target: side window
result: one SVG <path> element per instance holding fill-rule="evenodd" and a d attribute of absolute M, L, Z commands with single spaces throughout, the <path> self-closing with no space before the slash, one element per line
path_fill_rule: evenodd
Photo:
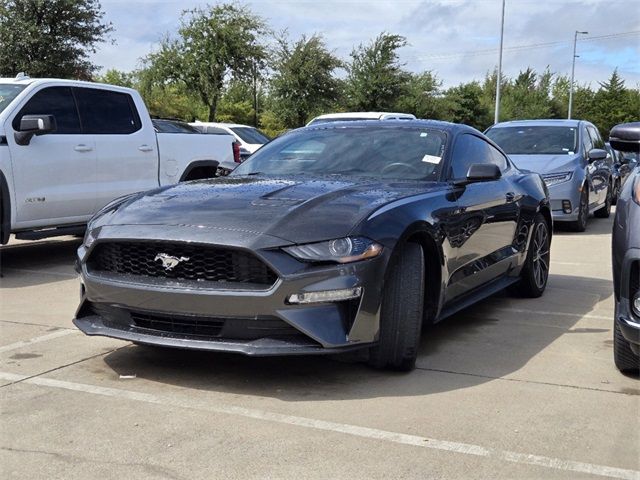
<path fill-rule="evenodd" d="M 129 134 L 141 129 L 141 122 L 136 110 L 133 100 L 129 94 L 90 88 L 74 88 L 83 128 L 83 134 Z"/>
<path fill-rule="evenodd" d="M 587 127 L 587 128 L 591 138 L 591 140 L 594 146 L 594 148 L 603 149 L 605 148 L 604 142 L 601 137 L 598 131 L 593 127 L 591 126 Z"/>
<path fill-rule="evenodd" d="M 35 114 L 48 115 L 54 115 L 57 126 L 57 130 L 51 134 L 77 134 L 81 133 L 80 123 L 78 113 L 72 92 L 70 87 L 49 87 L 41 90 L 34 94 L 15 117 L 12 124 L 14 130 L 19 130 L 21 118 L 25 115 L 31 115 Z"/>
<path fill-rule="evenodd" d="M 592 150 L 594 148 L 593 143 L 589 134 L 589 133 L 586 128 L 584 129 L 583 130 L 583 136 L 582 134 L 583 140 L 582 138 L 585 151 L 585 155 L 587 155 L 591 149 Z"/>
<path fill-rule="evenodd" d="M 451 168 L 451 178 L 458 179 L 466 177 L 470 166 L 474 164 L 483 163 L 492 163 L 498 165 L 501 171 L 505 171 L 508 167 L 508 161 L 501 153 L 484 140 L 471 134 L 464 134 L 457 139 L 453 152 Z"/>

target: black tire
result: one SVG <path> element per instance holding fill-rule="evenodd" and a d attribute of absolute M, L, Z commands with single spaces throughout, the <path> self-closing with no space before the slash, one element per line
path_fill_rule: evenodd
<path fill-rule="evenodd" d="M 613 190 L 610 182 L 607 192 L 605 203 L 604 206 L 594 212 L 594 216 L 598 218 L 609 218 L 613 201 Z"/>
<path fill-rule="evenodd" d="M 613 341 L 614 359 L 615 364 L 618 369 L 619 370 L 624 373 L 640 373 L 640 356 L 636 355 L 631 349 L 629 342 L 624 338 L 617 322 L 614 320 L 614 337 Z"/>
<path fill-rule="evenodd" d="M 518 296 L 530 298 L 538 298 L 544 293 L 548 281 L 550 261 L 550 239 L 551 239 L 549 226 L 545 218 L 542 214 L 538 213 L 532 227 L 532 235 L 524 267 L 521 272 L 519 281 L 510 290 Z"/>
<path fill-rule="evenodd" d="M 576 232 L 585 232 L 587 225 L 587 221 L 589 213 L 589 202 L 588 187 L 585 183 L 580 199 L 580 205 L 578 219 L 575 221 L 568 224 L 569 229 Z"/>
<path fill-rule="evenodd" d="M 407 243 L 392 257 L 387 272 L 382 302 L 379 338 L 378 345 L 370 349 L 369 356 L 369 364 L 377 368 L 389 368 L 405 371 L 414 370 L 417 356 L 421 333 L 425 284 L 424 273 L 425 269 L 423 249 L 419 244 Z"/>

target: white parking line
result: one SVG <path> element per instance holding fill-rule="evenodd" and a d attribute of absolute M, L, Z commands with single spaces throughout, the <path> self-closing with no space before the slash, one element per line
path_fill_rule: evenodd
<path fill-rule="evenodd" d="M 589 319 L 604 320 L 612 320 L 614 315 L 608 316 L 597 315 L 587 314 L 582 314 L 562 312 L 544 311 L 535 310 L 517 309 L 509 308 L 491 307 L 492 310 L 510 313 L 520 313 L 518 314 L 526 313 L 539 315 L 558 316 Z"/>
<path fill-rule="evenodd" d="M 69 329 L 65 329 L 63 330 L 57 330 L 51 333 L 29 339 L 2 346 L 0 346 L 0 353 L 1 353 L 21 348 L 32 344 L 44 342 L 50 340 L 64 336 L 76 333 L 78 331 Z"/>
<path fill-rule="evenodd" d="M 43 377 L 28 377 L 10 373 L 0 372 L 0 379 L 31 384 L 39 386 L 69 390 L 160 405 L 199 410 L 221 414 L 237 416 L 325 431 L 336 432 L 364 438 L 417 447 L 496 459 L 508 462 L 538 466 L 558 470 L 629 480 L 640 480 L 640 471 L 541 456 L 497 449 L 471 444 L 441 440 L 346 424 L 332 422 L 241 407 L 220 405 L 195 401 L 194 399 L 179 399 L 139 392 L 65 381 Z"/>

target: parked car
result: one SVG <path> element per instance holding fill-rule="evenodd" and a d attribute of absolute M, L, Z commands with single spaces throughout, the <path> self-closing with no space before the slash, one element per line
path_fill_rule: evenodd
<path fill-rule="evenodd" d="M 19 238 L 38 238 L 83 232 L 89 218 L 109 202 L 124 195 L 186 180 L 214 176 L 218 163 L 233 162 L 233 138 L 229 136 L 212 137 L 157 134 L 141 97 L 135 90 L 115 86 L 67 80 L 37 79 L 21 76 L 14 79 L 0 79 L 0 243 L 6 243 L 11 232 Z"/>
<path fill-rule="evenodd" d="M 340 113 L 334 113 L 321 115 L 312 119 L 307 125 L 308 126 L 320 123 L 326 123 L 344 121 L 379 120 L 414 120 L 417 118 L 412 114 L 386 112 L 344 112 Z"/>
<path fill-rule="evenodd" d="M 73 323 L 87 335 L 102 335 L 151 345 L 242 353 L 250 355 L 325 354 L 364 348 L 373 366 L 412 369 L 416 361 L 422 325 L 437 322 L 509 285 L 523 296 L 540 297 L 548 280 L 552 219 L 546 185 L 538 174 L 521 172 L 493 142 L 471 127 L 442 122 L 412 120 L 404 122 L 390 121 L 312 126 L 287 133 L 266 145 L 227 177 L 182 184 L 132 196 L 110 205 L 94 217 L 78 253 L 82 284 L 81 302 Z"/>
<path fill-rule="evenodd" d="M 623 185 L 637 163 L 633 156 L 638 154 L 627 152 L 619 152 L 611 147 L 610 143 L 606 141 L 605 146 L 607 151 L 613 159 L 613 182 L 614 188 L 613 201 L 613 205 L 617 205 L 617 200 Z"/>
<path fill-rule="evenodd" d="M 636 168 L 624 184 L 617 204 L 612 239 L 612 255 L 615 301 L 614 340 L 614 363 L 620 371 L 631 373 L 640 371 L 640 206 L 640 169 Z M 636 153 L 640 151 L 640 122 L 616 125 L 610 132 L 610 144 L 617 150 Z M 631 157 L 627 156 L 622 160 L 627 163 Z"/>
<path fill-rule="evenodd" d="M 613 161 L 607 154 L 604 143 L 596 127 L 589 122 L 578 120 L 523 120 L 499 123 L 491 127 L 485 132 L 487 136 L 503 148 L 513 162 L 520 168 L 540 173 L 549 187 L 554 222 L 562 222 L 573 230 L 580 232 L 586 230 L 588 215 L 593 212 L 596 217 L 607 218 L 610 214 L 614 194 L 613 177 Z"/>
<path fill-rule="evenodd" d="M 210 134 L 220 134 L 224 135 L 229 134 L 233 136 L 240 145 L 240 151 L 241 161 L 245 160 L 252 154 L 265 144 L 271 140 L 268 136 L 255 127 L 246 125 L 229 123 L 203 122 L 197 121 L 189 124 L 203 133 Z M 237 165 L 233 165 L 229 170 L 233 170 Z"/>

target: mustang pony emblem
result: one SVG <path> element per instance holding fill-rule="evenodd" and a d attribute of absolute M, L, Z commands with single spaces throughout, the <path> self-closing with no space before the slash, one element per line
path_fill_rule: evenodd
<path fill-rule="evenodd" d="M 163 253 L 158 253 L 154 259 L 156 263 L 159 259 L 162 263 L 163 268 L 167 271 L 169 271 L 176 267 L 178 264 L 184 261 L 188 261 L 190 257 L 179 257 L 173 256 Z"/>

